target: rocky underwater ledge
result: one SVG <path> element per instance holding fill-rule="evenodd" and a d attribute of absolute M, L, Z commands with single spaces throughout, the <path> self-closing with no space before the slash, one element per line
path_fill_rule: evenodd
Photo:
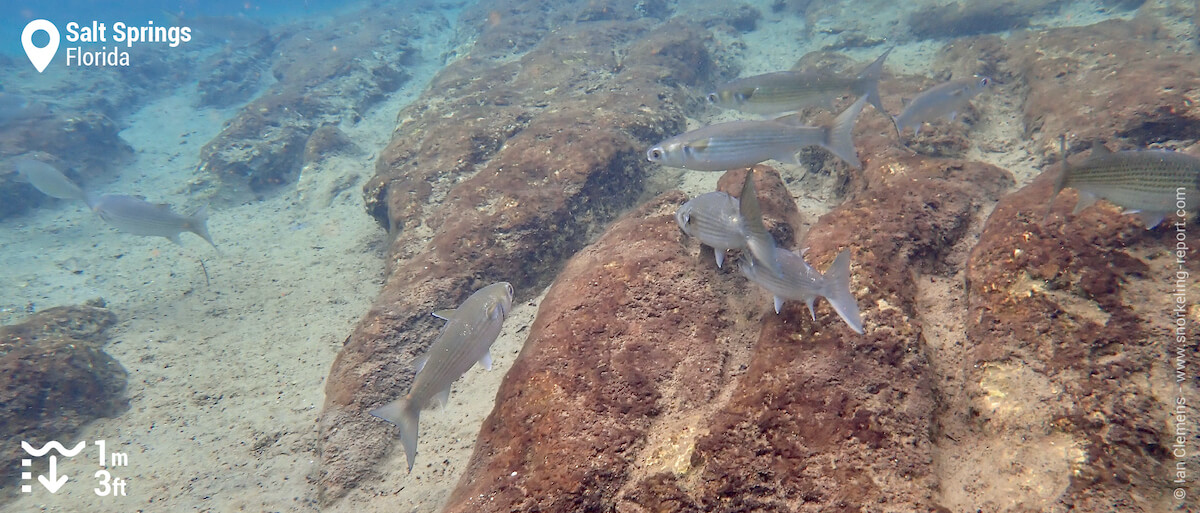
<path fill-rule="evenodd" d="M 1054 186 L 1046 175 L 1014 191 L 1010 172 L 967 158 L 967 128 L 952 124 L 912 142 L 917 155 L 900 145 L 883 116 L 866 113 L 854 133 L 864 171 L 848 174 L 830 159 L 817 166 L 844 176 L 842 205 L 823 215 L 802 238 L 799 211 L 779 174 L 764 165 L 758 179 L 768 226 L 784 248 L 809 248 L 806 259 L 820 270 L 843 248 L 852 251 L 852 289 L 863 311 L 866 335 L 857 336 L 824 306 L 813 322 L 802 305 L 789 303 L 778 316 L 759 292 L 733 271 L 718 271 L 679 230 L 671 216 L 687 197 L 665 192 L 609 224 L 643 190 L 650 168 L 638 157 L 647 145 L 682 130 L 690 90 L 718 81 L 724 56 L 710 50 L 720 17 L 677 16 L 661 24 L 629 2 L 615 2 L 601 13 L 513 0 L 474 14 L 479 36 L 470 55 L 444 70 L 423 97 L 401 113 L 402 123 L 366 191 L 370 210 L 394 234 L 385 291 L 348 341 L 331 373 L 322 425 L 322 499 L 334 504 L 362 480 L 397 471 L 377 466 L 393 444 L 390 428 L 365 414 L 372 406 L 404 393 L 433 326 L 426 314 L 491 281 L 509 280 L 527 298 L 552 281 L 518 360 L 506 377 L 447 511 L 1059 511 L 1154 511 L 1170 500 L 1166 386 L 1161 349 L 1171 329 L 1158 309 L 1170 299 L 1160 283 L 1171 275 L 1173 232 L 1148 231 L 1110 207 L 1041 219 Z M 1194 58 L 1144 20 L 951 40 L 939 55 L 956 76 L 983 68 L 1016 100 L 1027 134 L 1051 161 L 1057 135 L 1070 129 L 1079 141 L 1119 140 L 1135 148 L 1169 139 L 1195 142 L 1200 124 Z M 929 82 L 921 77 L 892 76 L 882 86 L 889 106 Z M 722 177 L 721 188 L 736 197 L 745 169 Z M 1200 272 L 1194 245 L 1186 251 L 1187 270 Z"/>

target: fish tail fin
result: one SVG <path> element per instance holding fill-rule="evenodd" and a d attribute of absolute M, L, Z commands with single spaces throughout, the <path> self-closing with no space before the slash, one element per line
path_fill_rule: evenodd
<path fill-rule="evenodd" d="M 775 242 L 772 236 L 763 223 L 761 209 L 753 179 L 754 171 L 752 167 L 747 173 L 739 201 L 739 213 L 746 231 L 745 235 L 751 254 L 762 263 L 767 266 L 770 271 L 776 274 L 782 274 L 778 260 L 775 255 Z"/>
<path fill-rule="evenodd" d="M 1060 156 L 1061 162 L 1059 174 L 1056 178 L 1053 192 L 1048 202 L 1046 210 L 1042 220 L 1043 225 L 1048 220 L 1053 208 L 1054 201 L 1065 186 L 1069 173 L 1069 169 L 1067 155 L 1066 139 L 1065 134 L 1060 134 Z"/>
<path fill-rule="evenodd" d="M 826 298 L 837 313 L 854 331 L 860 334 L 864 333 L 860 311 L 855 298 L 852 294 L 850 288 L 850 252 L 848 248 L 839 253 L 824 275 L 825 284 L 822 296 Z"/>
<path fill-rule="evenodd" d="M 861 72 L 857 77 L 855 94 L 861 96 L 865 96 L 868 102 L 872 104 L 881 114 L 888 115 L 882 104 L 878 89 L 883 69 L 884 62 L 894 47 L 886 49 L 887 50 Z"/>
<path fill-rule="evenodd" d="M 407 396 L 388 403 L 369 412 L 373 416 L 383 419 L 397 426 L 400 431 L 400 439 L 406 455 L 409 473 L 414 465 L 417 447 L 419 416 L 419 408 L 409 400 Z"/>
<path fill-rule="evenodd" d="M 188 230 L 200 236 L 216 249 L 217 248 L 208 231 L 207 224 L 208 217 L 207 206 L 198 209 L 190 218 L 188 222 Z"/>
<path fill-rule="evenodd" d="M 836 117 L 832 125 L 826 129 L 826 140 L 821 146 L 846 162 L 856 169 L 861 169 L 862 165 L 857 156 L 853 141 L 852 132 L 857 118 L 863 109 L 866 101 L 866 96 L 860 96 L 855 102 Z"/>

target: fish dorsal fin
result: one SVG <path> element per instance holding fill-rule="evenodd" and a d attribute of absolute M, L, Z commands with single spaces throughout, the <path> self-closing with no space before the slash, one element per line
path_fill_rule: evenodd
<path fill-rule="evenodd" d="M 493 360 L 489 350 L 480 358 L 479 363 L 484 369 L 489 371 L 492 370 Z"/>
<path fill-rule="evenodd" d="M 438 318 L 449 321 L 456 311 L 456 309 L 445 309 L 433 312 L 432 315 Z"/>
<path fill-rule="evenodd" d="M 794 127 L 806 126 L 804 121 L 798 113 L 792 113 L 773 118 L 775 122 Z"/>
<path fill-rule="evenodd" d="M 1092 156 L 1104 156 L 1112 154 L 1112 151 L 1108 149 L 1104 143 L 1100 142 L 1095 142 L 1092 147 Z"/>
<path fill-rule="evenodd" d="M 778 296 L 774 296 L 773 301 L 774 307 L 776 314 L 780 314 L 783 304 L 784 304 L 784 300 Z"/>
<path fill-rule="evenodd" d="M 427 354 L 420 357 L 414 362 L 415 366 L 415 372 L 419 374 L 429 360 L 429 355 Z"/>

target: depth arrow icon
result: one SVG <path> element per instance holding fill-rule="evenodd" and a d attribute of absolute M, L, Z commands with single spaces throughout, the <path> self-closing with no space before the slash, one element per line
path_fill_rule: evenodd
<path fill-rule="evenodd" d="M 68 480 L 67 475 L 57 476 L 56 473 L 56 464 L 57 458 L 52 454 L 49 458 L 49 477 L 42 475 L 38 475 L 38 481 L 52 494 L 56 493 Z"/>

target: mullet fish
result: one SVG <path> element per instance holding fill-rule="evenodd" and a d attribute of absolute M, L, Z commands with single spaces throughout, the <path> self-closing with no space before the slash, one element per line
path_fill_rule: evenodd
<path fill-rule="evenodd" d="M 15 167 L 19 180 L 27 182 L 42 193 L 55 198 L 63 199 L 84 200 L 86 196 L 81 188 L 52 165 L 33 159 L 24 158 L 16 162 Z"/>
<path fill-rule="evenodd" d="M 878 90 L 884 62 L 893 49 L 889 48 L 856 76 L 800 71 L 787 71 L 763 74 L 735 80 L 721 86 L 707 96 L 709 102 L 717 106 L 754 114 L 777 114 L 794 111 L 810 106 L 826 106 L 847 91 L 859 97 L 865 97 L 880 113 L 885 113 Z"/>
<path fill-rule="evenodd" d="M 208 216 L 206 207 L 202 207 L 190 216 L 181 215 L 172 211 L 169 205 L 151 203 L 135 196 L 107 194 L 97 198 L 88 196 L 87 200 L 89 207 L 103 220 L 121 231 L 136 235 L 165 237 L 178 244 L 182 245 L 179 234 L 185 231 L 191 232 L 201 237 L 216 248 L 208 232 L 206 224 Z"/>
<path fill-rule="evenodd" d="M 1065 136 L 1059 139 L 1063 162 L 1047 212 L 1048 216 L 1054 200 L 1063 189 L 1069 187 L 1077 189 L 1079 198 L 1071 214 L 1076 214 L 1102 198 L 1127 209 L 1125 214 L 1138 214 L 1148 229 L 1155 227 L 1168 215 L 1179 211 L 1196 212 L 1196 203 L 1185 203 L 1182 209 L 1177 203 L 1200 192 L 1200 158 L 1180 152 L 1165 150 L 1132 150 L 1112 152 L 1102 144 L 1096 144 L 1088 158 L 1080 164 L 1070 165 L 1066 157 Z"/>
<path fill-rule="evenodd" d="M 954 80 L 934 86 L 922 92 L 907 104 L 902 112 L 893 118 L 898 134 L 902 135 L 905 129 L 910 126 L 914 128 L 914 136 L 918 134 L 922 124 L 946 116 L 951 122 L 955 119 L 958 112 L 966 107 L 970 99 L 982 92 L 992 82 L 989 78 L 977 75 L 970 78 Z"/>
<path fill-rule="evenodd" d="M 746 175 L 740 199 L 736 199 L 724 192 L 719 191 L 703 194 L 688 201 L 678 209 L 675 215 L 678 224 L 684 233 L 713 248 L 718 268 L 722 267 L 726 251 L 733 249 L 748 249 L 761 262 L 766 262 L 773 272 L 782 272 L 775 256 L 775 241 L 763 224 L 761 210 L 753 180 L 753 168 Z"/>
<path fill-rule="evenodd" d="M 417 371 L 408 394 L 402 397 L 370 411 L 371 415 L 381 418 L 399 427 L 401 440 L 407 458 L 408 470 L 412 471 L 417 451 L 419 413 L 436 402 L 443 405 L 447 404 L 452 383 L 460 377 L 477 362 L 490 371 L 492 360 L 488 349 L 499 335 L 505 317 L 512 307 L 513 289 L 508 282 L 497 282 L 475 292 L 456 309 L 437 311 L 434 315 L 448 321 L 439 337 L 430 347 L 427 353 L 416 362 Z"/>
<path fill-rule="evenodd" d="M 857 169 L 862 167 L 854 148 L 851 131 L 868 98 L 864 95 L 835 118 L 832 126 L 805 126 L 798 123 L 793 115 L 774 120 L 753 121 L 749 120 L 728 122 L 708 126 L 667 139 L 647 151 L 647 159 L 665 166 L 704 171 L 720 171 L 747 167 L 771 159 L 799 164 L 797 153 L 807 146 L 820 146 Z"/>
<path fill-rule="evenodd" d="M 815 320 L 814 304 L 817 297 L 825 297 L 833 308 L 852 330 L 860 334 L 864 332 L 859 308 L 849 288 L 850 270 L 850 250 L 841 251 L 823 275 L 805 262 L 802 255 L 787 250 L 776 249 L 776 257 L 782 269 L 782 273 L 774 273 L 752 258 L 739 260 L 739 269 L 751 281 L 757 284 L 774 296 L 774 308 L 778 315 L 785 300 L 804 300 Z"/>

